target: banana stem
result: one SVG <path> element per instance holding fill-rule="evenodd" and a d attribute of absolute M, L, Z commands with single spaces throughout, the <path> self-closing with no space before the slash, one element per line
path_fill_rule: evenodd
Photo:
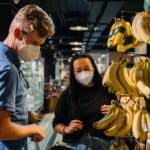
<path fill-rule="evenodd" d="M 128 100 L 124 103 L 127 104 L 131 101 L 139 108 L 140 108 L 144 107 L 140 105 L 139 100 L 140 102 L 140 96 L 135 102 L 134 98 L 135 99 L 132 95 L 120 95 L 119 99 L 119 103 L 121 101 L 121 97 L 124 96 L 129 96 Z"/>

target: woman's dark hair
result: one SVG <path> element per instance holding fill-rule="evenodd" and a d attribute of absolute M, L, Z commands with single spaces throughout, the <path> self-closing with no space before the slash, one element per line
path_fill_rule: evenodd
<path fill-rule="evenodd" d="M 94 75 L 93 79 L 94 85 L 95 88 L 99 88 L 100 90 L 104 88 L 102 86 L 101 82 L 102 84 L 102 79 L 100 74 L 99 73 L 96 65 L 93 59 L 90 55 L 85 55 L 86 54 L 82 55 L 74 55 L 71 60 L 70 65 L 70 80 L 68 88 L 71 98 L 71 101 L 75 103 L 76 103 L 76 101 L 78 97 L 78 94 L 80 97 L 80 93 L 81 91 L 82 85 L 77 82 L 75 78 L 74 71 L 74 67 L 73 67 L 75 60 L 83 58 L 88 58 L 90 61 L 94 69 Z"/>

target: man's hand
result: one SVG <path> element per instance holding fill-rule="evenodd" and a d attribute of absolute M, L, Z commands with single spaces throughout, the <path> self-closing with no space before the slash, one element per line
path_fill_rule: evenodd
<path fill-rule="evenodd" d="M 45 136 L 45 132 L 43 128 L 35 124 L 30 125 L 32 126 L 34 133 L 30 136 L 32 141 L 37 142 L 39 142 L 44 139 Z"/>
<path fill-rule="evenodd" d="M 0 140 L 16 140 L 21 139 L 27 137 L 36 137 L 36 140 L 34 140 L 35 138 L 32 139 L 35 141 L 39 141 L 43 140 L 45 135 L 45 131 L 39 126 L 35 124 L 27 125 L 20 125 L 13 122 L 11 122 L 11 116 L 10 118 L 11 114 L 9 112 L 5 111 L 0 111 Z"/>

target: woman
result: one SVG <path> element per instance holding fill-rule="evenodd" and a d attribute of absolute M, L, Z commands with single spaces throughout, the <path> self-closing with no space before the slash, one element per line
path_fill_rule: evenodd
<path fill-rule="evenodd" d="M 103 87 L 101 83 L 102 81 L 101 77 L 93 60 L 89 55 L 77 55 L 72 58 L 70 65 L 70 82 L 68 87 L 62 94 L 59 99 L 55 112 L 55 117 L 53 121 L 53 125 L 55 132 L 63 135 L 63 142 L 69 144 L 74 149 L 85 150 L 83 149 L 100 150 L 109 150 L 109 144 L 112 139 L 105 136 L 102 130 L 97 130 L 93 128 L 92 123 L 99 120 L 105 115 L 108 114 L 111 108 L 109 104 L 110 104 L 110 100 L 114 98 L 114 96 L 108 93 L 107 89 Z"/>

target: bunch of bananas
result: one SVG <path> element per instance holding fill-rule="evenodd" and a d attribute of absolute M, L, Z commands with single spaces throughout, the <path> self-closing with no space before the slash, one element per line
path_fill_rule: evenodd
<path fill-rule="evenodd" d="M 112 62 L 110 66 L 108 68 L 104 74 L 103 78 L 102 83 L 104 86 L 108 86 L 108 88 L 110 92 L 114 92 L 117 96 L 128 94 L 129 95 L 137 96 L 139 95 L 138 90 L 136 85 L 132 80 L 129 74 L 129 70 L 127 69 L 126 64 L 128 62 L 124 61 L 115 61 L 117 62 Z"/>
<path fill-rule="evenodd" d="M 112 62 L 110 66 L 108 68 L 104 74 L 102 82 L 103 85 L 108 87 L 110 92 L 116 93 L 116 95 L 118 95 L 126 93 L 125 89 L 123 87 L 118 79 L 118 70 L 120 63 L 121 62 Z"/>
<path fill-rule="evenodd" d="M 143 95 L 149 99 L 150 99 L 150 58 L 147 58 L 140 61 L 133 67 L 130 70 L 126 67 L 127 61 L 120 61 L 112 62 L 110 66 L 109 66 L 104 74 L 102 82 L 103 85 L 108 87 L 109 91 L 114 93 L 118 96 L 123 95 L 131 95 L 137 97 Z"/>
<path fill-rule="evenodd" d="M 150 139 L 150 114 L 146 109 L 142 108 L 141 108 L 139 109 L 138 109 L 134 116 L 132 128 L 132 133 L 135 138 L 142 143 L 144 143 L 149 137 Z"/>
<path fill-rule="evenodd" d="M 138 41 L 143 42 L 150 44 L 150 14 L 147 10 L 147 12 L 140 12 L 136 14 L 133 20 L 132 25 L 132 31 L 134 36 Z"/>
<path fill-rule="evenodd" d="M 108 115 L 105 116 L 101 119 L 100 120 L 93 123 L 93 127 L 99 130 L 103 130 L 105 135 L 108 136 L 112 136 L 117 138 L 115 139 L 125 138 L 123 137 L 132 135 L 136 140 L 137 144 L 136 144 L 134 149 L 137 150 L 145 150 L 145 143 L 147 139 L 150 139 L 150 112 L 145 108 L 137 103 L 131 107 L 126 103 L 115 101 L 117 100 L 112 100 L 111 103 L 111 110 Z M 110 145 L 110 150 L 120 150 L 122 144 L 119 144 L 119 146 L 114 143 Z M 123 146 L 121 150 L 126 150 L 128 147 L 127 146 Z"/>
<path fill-rule="evenodd" d="M 139 43 L 134 36 L 132 34 L 132 29 L 130 23 L 125 21 L 122 19 L 115 19 L 114 23 L 111 28 L 110 30 L 109 37 L 107 41 L 107 46 L 108 48 L 112 48 L 116 47 L 117 51 L 120 52 L 124 52 L 129 49 L 132 48 L 137 47 L 135 46 Z"/>
<path fill-rule="evenodd" d="M 137 87 L 140 95 L 143 95 L 149 99 L 150 99 L 150 58 L 145 58 L 147 59 L 141 60 L 130 70 L 129 75 L 132 81 Z"/>
<path fill-rule="evenodd" d="M 94 123 L 93 126 L 94 128 L 99 129 L 103 129 L 105 135 L 110 136 L 120 137 L 129 135 L 132 127 L 133 117 L 133 113 L 130 108 L 126 105 L 118 105 L 118 103 L 116 101 L 112 100 L 111 103 L 112 108 L 109 114 L 105 116 L 100 120 Z"/>
<path fill-rule="evenodd" d="M 116 137 L 116 139 L 124 138 L 124 136 L 126 136 L 133 135 L 133 136 L 138 142 L 135 146 L 135 150 L 144 150 L 146 140 L 149 139 L 150 139 L 150 113 L 145 109 L 147 108 L 139 107 L 135 107 L 135 109 L 131 109 L 129 106 L 124 103 L 118 103 L 117 101 L 113 100 L 111 102 L 111 110 L 109 114 L 105 116 L 100 120 L 94 123 L 93 122 L 93 127 L 99 130 L 103 130 L 105 135 L 110 136 Z M 119 148 L 122 147 L 119 145 L 114 143 L 110 145 L 110 150 L 120 150 Z M 125 150 L 129 147 L 125 146 L 121 150 Z"/>

